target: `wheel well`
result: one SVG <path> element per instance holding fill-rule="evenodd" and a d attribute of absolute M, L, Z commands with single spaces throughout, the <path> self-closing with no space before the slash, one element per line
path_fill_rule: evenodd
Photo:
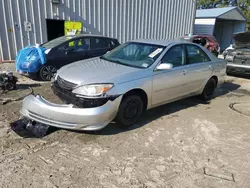
<path fill-rule="evenodd" d="M 143 104 L 143 110 L 146 110 L 148 105 L 148 97 L 145 91 L 141 89 L 134 89 L 132 90 L 131 90 L 124 94 L 123 97 L 124 98 L 128 96 L 135 95 L 139 95 L 137 96 L 141 97 Z"/>
<path fill-rule="evenodd" d="M 216 82 L 216 86 L 218 84 L 218 80 L 217 76 L 212 76 L 211 79 L 214 79 Z"/>

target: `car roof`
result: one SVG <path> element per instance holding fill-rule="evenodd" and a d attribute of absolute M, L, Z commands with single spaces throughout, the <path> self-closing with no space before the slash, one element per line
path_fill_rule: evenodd
<path fill-rule="evenodd" d="M 118 40 L 115 38 L 106 36 L 94 34 L 77 34 L 75 35 L 69 35 L 64 37 L 68 37 L 72 39 L 74 38 L 89 37 L 97 37 L 106 38 Z"/>
<path fill-rule="evenodd" d="M 192 43 L 184 41 L 182 41 L 178 39 L 172 39 L 168 40 L 164 39 L 156 40 L 158 39 L 135 39 L 137 40 L 133 40 L 129 42 L 135 42 L 149 44 L 159 45 L 164 46 L 168 46 L 172 44 L 181 44 L 183 43 L 192 44 Z"/>

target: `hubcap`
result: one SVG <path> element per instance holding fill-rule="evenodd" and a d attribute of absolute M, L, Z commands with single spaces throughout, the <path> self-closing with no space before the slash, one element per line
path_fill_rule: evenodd
<path fill-rule="evenodd" d="M 51 66 L 45 66 L 42 71 L 42 75 L 41 75 L 44 80 L 51 80 L 54 75 L 56 72 L 57 71 L 55 67 Z"/>

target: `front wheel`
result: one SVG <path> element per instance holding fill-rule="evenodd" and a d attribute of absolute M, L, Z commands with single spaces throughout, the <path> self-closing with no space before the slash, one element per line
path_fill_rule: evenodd
<path fill-rule="evenodd" d="M 202 99 L 206 101 L 209 101 L 211 99 L 216 88 L 216 80 L 213 78 L 211 78 L 207 83 L 201 95 Z"/>
<path fill-rule="evenodd" d="M 143 110 L 143 104 L 142 100 L 139 96 L 135 95 L 129 95 L 131 96 L 126 96 L 122 101 L 120 105 L 118 113 L 116 119 L 119 124 L 124 127 L 128 127 L 132 125 L 137 122 L 141 115 Z"/>
<path fill-rule="evenodd" d="M 41 80 L 45 81 L 49 81 L 53 78 L 54 74 L 58 71 L 57 70 L 54 66 L 49 65 L 45 65 L 40 69 L 39 73 Z"/>

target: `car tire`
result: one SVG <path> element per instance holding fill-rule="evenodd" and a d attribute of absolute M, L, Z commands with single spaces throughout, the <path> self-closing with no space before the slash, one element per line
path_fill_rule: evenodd
<path fill-rule="evenodd" d="M 118 113 L 116 117 L 116 121 L 120 126 L 124 127 L 128 127 L 136 123 L 140 117 L 143 111 L 143 103 L 141 97 L 140 97 L 137 95 L 128 95 L 130 96 L 125 96 L 122 101 L 119 108 Z"/>
<path fill-rule="evenodd" d="M 58 71 L 57 70 L 54 66 L 50 65 L 45 65 L 40 69 L 39 74 L 39 76 L 42 81 L 49 81 L 53 78 L 54 74 Z"/>
<path fill-rule="evenodd" d="M 207 84 L 205 86 L 203 91 L 201 95 L 201 97 L 204 101 L 208 101 L 212 99 L 214 91 L 215 91 L 217 84 L 215 79 L 214 78 L 210 78 L 212 79 L 208 80 Z"/>

